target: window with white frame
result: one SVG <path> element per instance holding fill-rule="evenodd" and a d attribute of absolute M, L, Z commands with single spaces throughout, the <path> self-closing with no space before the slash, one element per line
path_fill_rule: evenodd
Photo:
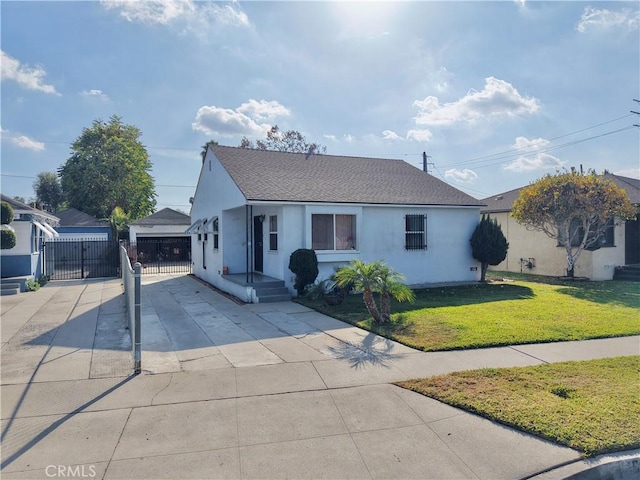
<path fill-rule="evenodd" d="M 420 214 L 411 214 L 405 216 L 405 249 L 410 250 L 423 250 L 427 248 L 427 216 Z"/>
<path fill-rule="evenodd" d="M 332 214 L 312 214 L 312 250 L 356 250 L 356 215 Z"/>
<path fill-rule="evenodd" d="M 213 243 L 213 249 L 218 251 L 219 247 L 219 222 L 218 218 L 214 218 L 212 223 Z"/>
<path fill-rule="evenodd" d="M 269 251 L 278 251 L 278 237 L 277 216 L 272 214 L 269 218 Z"/>

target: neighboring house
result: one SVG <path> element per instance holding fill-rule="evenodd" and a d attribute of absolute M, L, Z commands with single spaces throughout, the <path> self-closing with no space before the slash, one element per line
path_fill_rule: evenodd
<path fill-rule="evenodd" d="M 42 274 L 41 246 L 43 240 L 56 238 L 59 234 L 54 229 L 59 222 L 59 218 L 47 212 L 29 206 L 1 193 L 1 200 L 7 202 L 12 206 L 14 213 L 14 220 L 10 225 L 16 232 L 16 244 L 14 248 L 0 251 L 1 258 L 0 265 L 1 278 L 18 277 L 36 278 Z"/>
<path fill-rule="evenodd" d="M 193 273 L 209 283 L 246 301 L 259 302 L 255 286 L 266 277 L 283 281 L 290 295 L 294 292 L 294 275 L 288 268 L 291 253 L 299 248 L 314 249 L 319 261 L 319 280 L 330 277 L 335 270 L 356 259 L 366 262 L 382 260 L 402 274 L 409 285 L 422 285 L 446 282 L 474 282 L 479 280 L 478 262 L 472 258 L 469 240 L 479 220 L 481 202 L 403 161 L 387 159 L 298 154 L 217 146 L 209 146 L 201 171 L 191 211 L 192 223 L 187 232 L 192 234 Z"/>
<path fill-rule="evenodd" d="M 186 228 L 191 224 L 191 217 L 184 213 L 169 208 L 165 208 L 148 216 L 133 222 L 129 225 L 129 239 L 130 243 L 136 243 L 139 238 L 178 238 L 189 237 L 185 232 Z"/>
<path fill-rule="evenodd" d="M 59 235 L 59 239 L 64 240 L 110 240 L 112 236 L 112 230 L 108 220 L 100 220 L 86 213 L 73 208 L 70 208 L 55 214 L 59 219 L 59 225 L 55 228 Z"/>
<path fill-rule="evenodd" d="M 129 256 L 143 263 L 146 267 L 149 262 L 177 262 L 187 268 L 189 267 L 191 251 L 191 236 L 185 233 L 191 222 L 191 216 L 167 207 L 155 213 L 133 222 L 129 226 Z"/>
<path fill-rule="evenodd" d="M 482 200 L 487 206 L 482 209 L 482 213 L 486 213 L 496 219 L 509 243 L 507 258 L 497 266 L 489 267 L 493 270 L 531 273 L 550 276 L 565 276 L 567 263 L 565 247 L 542 232 L 529 230 L 519 224 L 510 215 L 513 205 L 523 187 L 503 193 Z M 589 249 L 582 252 L 574 271 L 576 276 L 589 278 L 593 280 L 611 280 L 618 266 L 640 264 L 640 223 L 637 219 L 616 225 L 612 221 L 597 249 Z M 612 181 L 619 187 L 625 190 L 632 204 L 640 206 L 640 180 L 608 174 L 603 176 Z"/>

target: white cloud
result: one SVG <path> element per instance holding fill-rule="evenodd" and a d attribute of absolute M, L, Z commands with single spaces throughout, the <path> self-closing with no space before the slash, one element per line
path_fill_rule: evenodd
<path fill-rule="evenodd" d="M 30 138 L 24 135 L 16 135 L 12 134 L 7 130 L 5 130 L 0 127 L 0 137 L 3 142 L 6 141 L 18 147 L 32 150 L 37 151 L 41 151 L 45 150 L 45 144 L 36 140 Z"/>
<path fill-rule="evenodd" d="M 457 182 L 462 183 L 471 183 L 479 177 L 474 171 L 467 169 L 460 170 L 454 169 L 450 169 L 445 171 L 445 178 L 452 179 Z"/>
<path fill-rule="evenodd" d="M 584 33 L 589 29 L 596 28 L 594 29 L 624 28 L 630 30 L 638 30 L 640 23 L 640 10 L 623 9 L 619 11 L 614 11 L 606 9 L 598 9 L 587 5 L 576 28 L 580 32 Z"/>
<path fill-rule="evenodd" d="M 335 135 L 331 134 L 325 134 L 324 137 L 325 138 L 328 140 L 332 141 L 336 141 L 337 139 Z"/>
<path fill-rule="evenodd" d="M 401 137 L 393 131 L 389 130 L 385 130 L 382 132 L 384 140 L 402 140 L 402 137 Z"/>
<path fill-rule="evenodd" d="M 96 89 L 92 89 L 90 90 L 85 90 L 80 93 L 81 96 L 87 97 L 92 98 L 90 97 L 98 98 L 101 100 L 105 101 L 109 101 L 111 99 L 105 93 L 100 90 Z"/>
<path fill-rule="evenodd" d="M 191 124 L 192 128 L 210 135 L 232 136 L 236 135 L 257 136 L 263 136 L 272 126 L 262 122 L 266 120 L 273 120 L 278 117 L 287 116 L 291 114 L 290 110 L 276 101 L 270 101 L 250 99 L 235 109 L 230 109 L 214 106 L 201 106 L 197 112 L 195 122 Z"/>
<path fill-rule="evenodd" d="M 353 143 L 356 140 L 355 137 L 350 134 L 346 134 L 343 136 L 345 140 L 346 141 L 349 143 Z"/>
<path fill-rule="evenodd" d="M 488 76 L 485 80 L 485 88 L 481 91 L 471 90 L 468 94 L 457 101 L 440 105 L 437 97 L 429 96 L 422 100 L 416 100 L 413 105 L 420 109 L 415 119 L 417 125 L 450 125 L 457 122 L 473 122 L 482 118 L 497 117 L 513 117 L 537 112 L 540 107 L 538 99 L 531 97 L 524 97 L 508 82 Z"/>
<path fill-rule="evenodd" d="M 222 6 L 213 2 L 197 2 L 190 0 L 146 0 L 142 1 L 122 0 L 101 0 L 101 4 L 108 10 L 115 9 L 119 10 L 121 16 L 130 22 L 167 25 L 173 22 L 180 21 L 201 23 L 212 20 L 224 25 L 239 26 L 248 26 L 249 22 L 247 15 L 231 5 Z"/>
<path fill-rule="evenodd" d="M 234 110 L 213 106 L 203 106 L 197 111 L 195 122 L 191 124 L 194 130 L 201 131 L 209 135 L 220 135 L 224 136 L 245 135 L 251 136 L 264 134 L 270 128 L 269 125 L 260 125 L 244 114 Z"/>
<path fill-rule="evenodd" d="M 409 140 L 413 140 L 419 142 L 427 142 L 429 141 L 434 137 L 431 131 L 427 129 L 412 129 L 407 132 L 406 138 Z"/>
<path fill-rule="evenodd" d="M 249 101 L 244 103 L 237 108 L 236 111 L 247 115 L 257 121 L 271 120 L 277 117 L 287 116 L 291 115 L 291 111 L 277 101 L 267 101 L 263 100 L 257 101 L 251 98 Z"/>
<path fill-rule="evenodd" d="M 43 81 L 46 72 L 40 66 L 32 67 L 20 64 L 20 61 L 8 55 L 3 51 L 1 51 L 1 76 L 2 80 L 9 79 L 13 80 L 23 87 L 28 89 L 41 91 L 45 93 L 60 95 L 56 90 L 54 86 L 46 84 Z"/>
<path fill-rule="evenodd" d="M 528 153 L 522 155 L 512 162 L 504 166 L 504 169 L 516 172 L 550 169 L 555 169 L 561 167 L 564 163 L 558 158 L 550 154 L 543 151 L 550 143 L 548 140 L 542 138 L 532 139 L 528 139 L 524 137 L 517 137 L 513 146 L 514 149 L 521 150 Z"/>

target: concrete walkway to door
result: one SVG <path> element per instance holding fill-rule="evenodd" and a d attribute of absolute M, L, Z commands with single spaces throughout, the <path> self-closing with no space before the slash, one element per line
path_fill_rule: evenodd
<path fill-rule="evenodd" d="M 148 373 L 132 377 L 120 370 L 126 339 L 123 298 L 118 280 L 50 284 L 38 291 L 2 301 L 2 477 L 21 479 L 62 477 L 121 478 L 399 478 L 525 478 L 567 463 L 578 469 L 589 465 L 576 451 L 539 439 L 389 384 L 393 381 L 485 366 L 496 367 L 639 354 L 640 337 L 632 337 L 451 352 L 421 353 L 291 303 L 239 305 L 188 276 L 144 278 L 143 367 Z"/>

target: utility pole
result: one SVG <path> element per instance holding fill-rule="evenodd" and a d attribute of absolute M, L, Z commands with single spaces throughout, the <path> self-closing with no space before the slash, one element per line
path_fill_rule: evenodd
<path fill-rule="evenodd" d="M 432 173 L 429 170 L 429 166 L 433 167 L 434 165 L 434 163 L 432 162 L 428 162 L 428 159 L 433 157 L 428 156 L 425 151 L 424 153 L 423 151 L 423 171 L 430 174 Z"/>

